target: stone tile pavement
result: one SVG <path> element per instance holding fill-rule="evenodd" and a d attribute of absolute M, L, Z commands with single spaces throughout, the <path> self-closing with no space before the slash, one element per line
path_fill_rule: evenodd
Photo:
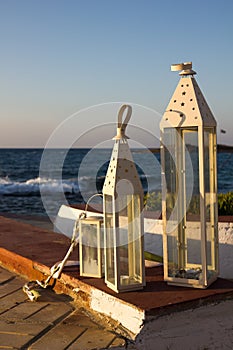
<path fill-rule="evenodd" d="M 20 349 L 43 350 L 73 350 L 126 349 L 126 341 L 115 334 L 92 321 L 83 310 L 75 307 L 70 297 L 62 294 L 56 294 L 51 290 L 44 290 L 37 302 L 30 302 L 21 287 L 27 282 L 22 278 L 0 267 L 0 349 Z"/>

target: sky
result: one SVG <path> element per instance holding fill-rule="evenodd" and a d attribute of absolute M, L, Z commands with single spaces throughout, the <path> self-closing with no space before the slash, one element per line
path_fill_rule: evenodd
<path fill-rule="evenodd" d="M 91 128 L 106 122 L 115 122 L 116 116 L 107 110 L 97 108 L 95 113 L 91 113 L 91 117 L 80 116 L 80 111 L 103 104 L 107 105 L 111 102 L 126 102 L 157 111 L 157 117 L 142 118 L 139 122 L 140 126 L 158 134 L 159 126 L 159 118 L 165 110 L 179 80 L 178 72 L 170 72 L 170 64 L 189 61 L 193 61 L 193 69 L 197 72 L 196 79 L 218 123 L 218 143 L 233 145 L 233 124 L 232 120 L 233 102 L 233 0 L 162 1 L 150 0 L 75 0 L 0 0 L 0 121 L 0 147 L 45 147 L 55 130 L 69 121 L 69 117 L 78 112 L 77 139 L 82 134 L 81 146 L 89 145 L 83 134 Z M 133 123 L 137 126 L 139 119 L 136 118 Z M 221 129 L 227 130 L 225 134 L 219 133 Z"/>

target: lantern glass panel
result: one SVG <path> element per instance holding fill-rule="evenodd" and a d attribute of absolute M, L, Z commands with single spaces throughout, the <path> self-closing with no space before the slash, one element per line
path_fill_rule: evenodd
<path fill-rule="evenodd" d="M 83 272 L 87 275 L 98 275 L 99 273 L 99 265 L 100 261 L 98 259 L 98 250 L 97 231 L 98 227 L 96 224 L 82 223 L 81 228 L 82 226 L 82 247 L 81 245 L 82 252 L 82 256 Z"/>
<path fill-rule="evenodd" d="M 109 195 L 104 195 L 105 215 L 105 245 L 106 249 L 105 256 L 105 263 L 106 267 L 105 272 L 105 279 L 111 283 L 111 284 L 115 285 L 115 254 L 114 247 L 116 246 L 115 241 L 114 227 L 113 222 L 114 222 L 113 207 L 113 197 Z"/>
<path fill-rule="evenodd" d="M 216 157 L 215 156 L 216 148 L 214 147 L 215 143 L 216 145 L 214 128 L 204 128 L 204 150 L 205 172 L 205 185 L 206 199 L 205 203 L 206 225 L 207 247 L 207 264 L 208 278 L 217 272 L 217 268 L 216 239 L 215 241 L 216 233 L 216 227 L 215 222 L 218 222 L 216 217 L 217 213 L 217 206 L 216 185 L 215 170 L 216 166 L 215 161 Z"/>
<path fill-rule="evenodd" d="M 102 277 L 104 273 L 104 256 L 103 241 L 104 231 L 102 226 L 103 220 L 101 216 L 89 216 L 89 217 L 82 219 L 79 224 L 80 230 L 79 244 L 80 262 L 80 275 L 83 276 L 98 277 Z"/>
<path fill-rule="evenodd" d="M 167 222 L 166 231 L 167 240 L 168 270 L 168 276 L 175 276 L 178 268 L 178 250 L 176 249 L 177 245 L 178 231 L 178 206 L 176 205 L 177 199 L 177 190 L 179 178 L 178 175 L 178 170 L 176 167 L 176 155 L 177 151 L 176 144 L 177 144 L 176 139 L 177 139 L 176 130 L 172 128 L 168 128 L 164 130 L 163 138 L 164 136 L 164 163 L 165 183 L 163 187 L 165 189 L 166 187 L 166 218 Z"/>
<path fill-rule="evenodd" d="M 200 209 L 199 174 L 198 130 L 197 128 L 183 129 L 168 129 L 164 130 L 164 142 L 166 146 L 164 151 L 166 188 L 166 217 L 168 221 L 166 226 L 167 242 L 168 266 L 168 277 L 174 277 L 192 279 L 200 279 L 202 268 L 201 244 Z"/>
<path fill-rule="evenodd" d="M 184 177 L 184 190 L 185 210 L 183 222 L 184 230 L 186 235 L 184 245 L 185 243 L 186 253 L 184 267 L 182 272 L 185 278 L 198 280 L 201 276 L 202 269 L 201 242 L 200 208 L 199 170 L 199 158 L 198 135 L 198 128 L 194 128 L 181 131 L 182 138 L 184 141 L 184 151 L 185 157 L 183 169 Z"/>
<path fill-rule="evenodd" d="M 119 247 L 118 251 L 119 257 L 119 267 L 120 285 L 122 286 L 131 285 L 135 284 L 142 283 L 141 248 L 141 231 L 140 208 L 140 195 L 123 195 L 117 198 L 117 202 L 119 209 L 117 216 L 119 217 L 119 225 L 118 229 L 119 243 Z"/>

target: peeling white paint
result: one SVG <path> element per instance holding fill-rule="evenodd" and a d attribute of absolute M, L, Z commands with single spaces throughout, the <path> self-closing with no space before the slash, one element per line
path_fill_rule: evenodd
<path fill-rule="evenodd" d="M 95 311 L 106 315 L 110 317 L 118 322 L 127 329 L 131 332 L 136 335 L 141 331 L 143 323 L 145 319 L 145 311 L 138 309 L 132 305 L 128 304 L 123 301 L 116 298 L 100 290 L 94 289 L 91 294 L 90 307 Z"/>

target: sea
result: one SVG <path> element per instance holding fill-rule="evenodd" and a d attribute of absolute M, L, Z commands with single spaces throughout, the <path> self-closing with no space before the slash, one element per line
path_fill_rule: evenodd
<path fill-rule="evenodd" d="M 69 204 L 73 205 L 88 202 L 93 195 L 93 200 L 102 201 L 101 197 L 95 196 L 97 193 L 101 194 L 104 181 L 112 150 L 110 149 L 81 149 L 73 148 L 69 150 L 59 149 L 29 149 L 0 149 L 0 213 L 34 216 L 44 216 L 55 217 L 59 209 L 62 204 Z M 133 149 L 131 152 L 139 173 L 145 193 L 152 192 L 161 191 L 161 177 L 160 156 L 159 152 L 152 152 L 144 150 Z M 217 154 L 217 167 L 218 193 L 225 193 L 233 190 L 233 153 L 227 152 L 222 152 Z"/>

